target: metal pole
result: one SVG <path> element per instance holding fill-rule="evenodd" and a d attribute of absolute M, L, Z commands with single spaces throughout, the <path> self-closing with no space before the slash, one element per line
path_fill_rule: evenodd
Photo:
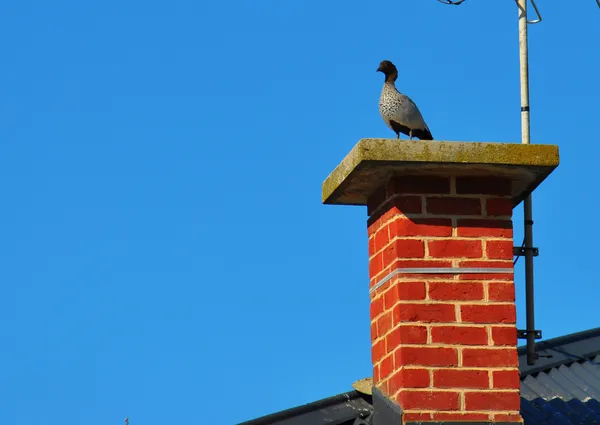
<path fill-rule="evenodd" d="M 533 365 L 538 357 L 535 348 L 535 328 L 534 305 L 533 243 L 533 236 L 532 201 L 531 194 L 524 200 L 524 204 L 525 272 L 526 298 L 526 319 L 527 341 L 527 361 L 528 365 Z M 528 40 L 527 5 L 527 0 L 517 0 L 519 16 L 520 75 L 521 91 L 522 144 L 530 144 L 530 120 L 529 97 Z"/>

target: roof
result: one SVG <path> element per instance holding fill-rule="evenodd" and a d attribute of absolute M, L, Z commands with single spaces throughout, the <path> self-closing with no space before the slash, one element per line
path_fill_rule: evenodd
<path fill-rule="evenodd" d="M 527 365 L 525 347 L 518 348 L 521 374 L 521 413 L 526 425 L 587 425 L 600 424 L 600 328 L 595 328 L 590 330 L 536 343 L 536 349 L 542 357 L 532 366 Z M 372 412 L 373 396 L 356 391 L 351 391 L 342 394 L 252 420 L 238 425 L 357 425 Z"/>
<path fill-rule="evenodd" d="M 323 425 L 353 425 L 357 418 L 366 417 L 372 412 L 372 397 L 363 394 L 356 391 L 351 391 L 308 404 L 286 410 L 249 421 L 239 425 Z"/>
<path fill-rule="evenodd" d="M 534 366 L 522 366 L 526 363 L 524 347 L 519 349 L 519 355 L 521 374 L 521 413 L 526 425 L 551 424 L 579 425 L 584 424 L 600 424 L 600 328 L 587 331 L 540 343 L 536 347 L 541 355 L 552 355 L 552 357 L 541 357 Z"/>

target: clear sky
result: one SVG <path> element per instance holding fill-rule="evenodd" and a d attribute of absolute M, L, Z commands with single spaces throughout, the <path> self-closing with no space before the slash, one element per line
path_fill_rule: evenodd
<path fill-rule="evenodd" d="M 382 59 L 393 60 L 401 70 L 397 86 L 417 102 L 437 140 L 520 142 L 517 12 L 513 1 L 467 1 L 460 7 L 444 6 L 434 0 L 362 1 L 126 1 L 26 0 L 0 3 L 0 260 L 0 279 L 0 423 L 14 425 L 121 425 L 127 415 L 131 425 L 188 424 L 232 424 L 350 390 L 353 381 L 370 375 L 366 208 L 321 205 L 321 183 L 361 137 L 395 137 L 379 117 L 377 104 L 384 75 L 374 72 Z M 542 251 L 536 262 L 537 324 L 547 338 L 599 326 L 598 311 L 598 126 L 600 11 L 593 0 L 539 2 L 545 21 L 530 28 L 532 142 L 560 144 L 562 164 L 534 195 L 535 241 Z M 517 270 L 518 322 L 524 327 L 523 264 Z M 518 207 L 516 239 L 522 237 Z"/>

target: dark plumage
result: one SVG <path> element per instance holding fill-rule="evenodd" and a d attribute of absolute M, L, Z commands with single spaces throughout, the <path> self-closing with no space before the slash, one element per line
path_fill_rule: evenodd
<path fill-rule="evenodd" d="M 379 110 L 381 115 L 387 126 L 396 133 L 399 140 L 401 132 L 411 138 L 415 137 L 423 140 L 433 140 L 433 137 L 418 108 L 414 102 L 407 96 L 399 92 L 395 86 L 395 82 L 398 75 L 397 69 L 392 62 L 385 60 L 381 62 L 377 71 L 385 74 L 385 80 L 379 102 Z"/>

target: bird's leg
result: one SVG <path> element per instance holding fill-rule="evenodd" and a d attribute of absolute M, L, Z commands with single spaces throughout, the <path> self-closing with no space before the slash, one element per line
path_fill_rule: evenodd
<path fill-rule="evenodd" d="M 412 134 L 412 130 L 410 130 L 409 133 L 409 140 L 412 140 L 413 136 Z"/>
<path fill-rule="evenodd" d="M 397 139 L 400 139 L 399 134 L 398 132 L 397 135 Z"/>

